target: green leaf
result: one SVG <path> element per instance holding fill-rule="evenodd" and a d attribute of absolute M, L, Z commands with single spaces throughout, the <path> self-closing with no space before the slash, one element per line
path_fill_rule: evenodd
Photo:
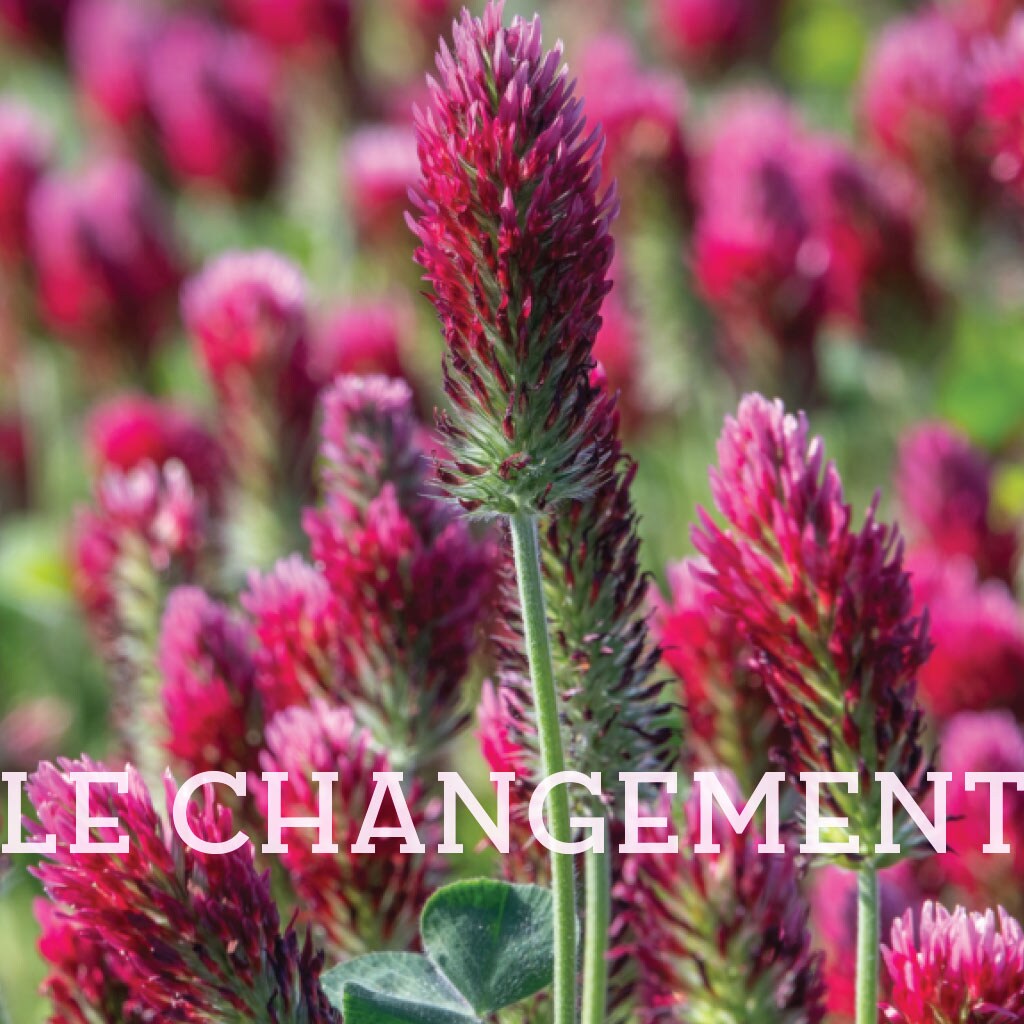
<path fill-rule="evenodd" d="M 553 911 L 550 891 L 534 886 L 516 885 L 485 879 L 458 882 L 439 890 L 426 902 L 421 921 L 421 938 L 427 956 L 408 953 L 376 953 L 343 963 L 322 976 L 322 986 L 331 1004 L 343 1012 L 346 1024 L 480 1024 L 481 1017 L 525 999 L 550 984 L 553 974 Z"/>
<path fill-rule="evenodd" d="M 465 1024 L 475 1020 L 472 1008 L 426 957 L 417 954 L 397 952 L 383 952 L 363 956 L 339 965 L 323 975 L 321 985 L 332 1004 L 344 1010 L 346 1022 L 349 1018 L 347 993 L 358 989 L 357 1005 L 363 1007 L 380 1002 L 391 1015 L 371 1019 L 434 1022 Z M 427 1011 L 447 1014 L 440 1017 L 421 1015 Z M 394 1016 L 401 1009 L 406 1016 Z"/>
<path fill-rule="evenodd" d="M 421 921 L 421 938 L 428 956 L 481 1017 L 533 995 L 551 983 L 553 975 L 553 911 L 550 891 L 536 886 L 512 885 L 485 878 L 454 883 L 436 892 L 425 905 Z"/>
<path fill-rule="evenodd" d="M 423 1001 L 415 1001 L 368 988 L 354 981 L 345 984 L 342 1002 L 342 1008 L 345 1024 L 480 1024 L 467 1006 L 465 1012 L 455 1011 L 446 1006 L 434 1004 L 425 997 Z"/>

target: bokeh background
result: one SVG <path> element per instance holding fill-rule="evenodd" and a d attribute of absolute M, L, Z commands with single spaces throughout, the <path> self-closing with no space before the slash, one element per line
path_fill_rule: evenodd
<path fill-rule="evenodd" d="M 597 353 L 610 386 L 619 389 L 628 447 L 637 460 L 645 565 L 662 585 L 668 564 L 688 554 L 695 508 L 708 500 L 707 473 L 723 418 L 745 390 L 761 390 L 807 410 L 860 509 L 879 491 L 884 513 L 901 517 L 918 549 L 961 555 L 973 563 L 944 612 L 998 648 L 980 668 L 959 648 L 943 671 L 966 674 L 971 695 L 934 714 L 1010 707 L 1024 683 L 1024 630 L 1016 600 L 1016 528 L 1024 513 L 1024 219 L 1024 27 L 1013 24 L 1013 0 L 952 0 L 936 8 L 878 0 L 508 0 L 508 13 L 542 14 L 547 41 L 561 36 L 590 116 L 606 126 L 606 171 L 619 181 L 618 259 Z M 216 423 L 217 400 L 178 312 L 179 285 L 212 258 L 228 250 L 270 248 L 294 260 L 308 277 L 319 373 L 372 370 L 409 378 L 424 410 L 439 402 L 440 332 L 421 290 L 403 215 L 417 168 L 411 111 L 454 8 L 445 0 L 218 0 L 153 4 L 138 0 L 0 0 L 0 765 L 29 771 L 41 757 L 107 750 L 111 692 L 76 593 L 70 538 L 75 508 L 90 500 L 97 467 L 88 426 L 97 407 L 126 392 L 174 398 Z M 0 989 L 16 1024 L 43 1021 L 31 878 L 19 863 L 3 877 L 0 905 Z M 296 526 L 285 521 L 269 544 L 282 554 Z"/>

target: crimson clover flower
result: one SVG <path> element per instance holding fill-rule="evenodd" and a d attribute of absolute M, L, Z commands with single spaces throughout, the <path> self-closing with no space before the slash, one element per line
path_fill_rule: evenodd
<path fill-rule="evenodd" d="M 922 703 L 941 720 L 959 711 L 973 711 L 1004 707 L 1019 710 L 1024 707 L 1019 682 L 1024 671 L 1024 617 L 1010 589 L 998 579 L 979 583 L 974 567 L 963 558 L 946 560 L 925 548 L 911 553 L 907 561 L 912 578 L 915 607 L 921 613 L 927 610 L 935 649 L 919 672 L 919 685 Z"/>
<path fill-rule="evenodd" d="M 68 57 L 78 96 L 89 114 L 132 137 L 139 137 L 146 127 L 149 110 L 146 82 L 146 71 L 149 49 L 161 25 L 159 14 L 148 5 L 134 3 L 130 0 L 77 0 L 68 28 Z"/>
<path fill-rule="evenodd" d="M 993 824 L 990 820 L 990 786 L 978 783 L 972 792 L 966 789 L 967 772 L 1024 772 L 1024 731 L 1007 710 L 957 713 L 944 725 L 939 742 L 939 769 L 953 774 L 947 793 L 947 853 L 936 857 L 941 877 L 957 886 L 976 901 L 1003 897 L 1016 913 L 1022 907 L 1016 882 L 1024 865 L 1024 795 L 1012 783 L 1004 787 L 1002 807 L 1003 841 L 1011 847 L 1006 853 L 986 853 L 983 848 L 988 842 Z"/>
<path fill-rule="evenodd" d="M 480 20 L 465 12 L 455 25 L 453 49 L 442 43 L 429 106 L 416 113 L 422 179 L 411 195 L 417 212 L 409 222 L 420 243 L 415 257 L 423 267 L 447 342 L 444 370 L 445 389 L 454 411 L 438 421 L 451 458 L 444 461 L 440 476 L 450 493 L 469 509 L 501 514 L 536 513 L 563 500 L 586 497 L 610 474 L 615 455 L 604 440 L 610 428 L 611 401 L 591 385 L 592 354 L 613 251 L 609 225 L 616 207 L 613 192 L 600 189 L 601 133 L 589 130 L 558 48 L 543 50 L 539 18 L 502 25 L 502 4 L 490 2 Z"/>
<path fill-rule="evenodd" d="M 232 194 L 261 197 L 276 183 L 284 159 L 285 138 L 278 69 L 271 53 L 254 37 L 197 14 L 177 13 L 165 18 L 148 49 L 145 69 L 148 106 L 162 155 L 168 167 L 181 182 L 222 189 Z"/>
<path fill-rule="evenodd" d="M 401 228 L 410 190 L 416 185 L 420 174 L 415 132 L 410 124 L 386 124 L 357 128 L 345 141 L 341 155 L 341 173 L 343 192 L 361 238 L 369 244 L 381 244 Z"/>
<path fill-rule="evenodd" d="M 30 196 L 42 177 L 50 161 L 51 139 L 30 109 L 14 101 L 3 99 L 0 103 L 0 261 L 10 265 L 26 262 L 28 255 L 28 212 Z"/>
<path fill-rule="evenodd" d="M 227 480 L 227 468 L 220 445 L 209 429 L 186 409 L 176 404 L 151 398 L 141 394 L 125 393 L 96 406 L 85 423 L 85 447 L 98 474 L 111 467 L 129 473 L 147 461 L 160 468 L 175 460 L 184 466 L 197 493 L 203 495 L 213 511 L 219 508 Z"/>
<path fill-rule="evenodd" d="M 781 403 L 750 394 L 743 399 L 736 416 L 727 418 L 718 446 L 719 467 L 711 472 L 712 494 L 724 527 L 702 510 L 693 541 L 711 566 L 705 577 L 721 610 L 740 623 L 756 654 L 758 670 L 790 739 L 782 753 L 787 770 L 795 779 L 801 771 L 855 772 L 859 779 L 859 793 L 823 793 L 823 802 L 850 820 L 851 829 L 869 849 L 880 825 L 875 772 L 892 771 L 919 799 L 924 789 L 923 719 L 915 697 L 916 678 L 930 651 L 926 618 L 915 616 L 899 530 L 877 521 L 874 502 L 856 531 L 835 465 L 825 462 L 822 441 L 810 435 L 806 416 L 788 414 Z"/>
<path fill-rule="evenodd" d="M 812 951 L 808 906 L 800 888 L 802 869 L 791 853 L 766 855 L 757 850 L 762 838 L 753 824 L 739 835 L 724 822 L 716 822 L 714 836 L 721 848 L 716 854 L 694 854 L 700 827 L 696 797 L 686 802 L 681 815 L 674 810 L 670 799 L 664 798 L 649 812 L 668 819 L 667 827 L 645 830 L 644 841 L 663 842 L 671 835 L 679 835 L 679 853 L 638 853 L 623 858 L 621 877 L 613 892 L 620 908 L 613 929 L 619 954 L 633 958 L 635 1008 L 643 1024 L 709 1020 L 740 1024 L 745 1021 L 816 1024 L 824 1019 L 825 1007 L 820 955 Z M 736 783 L 724 772 L 723 779 L 738 800 Z"/>
<path fill-rule="evenodd" d="M 58 911 L 68 913 L 88 944 L 97 943 L 131 993 L 131 1004 L 142 1019 L 178 1020 L 186 1024 L 221 1024 L 233 1020 L 265 1024 L 336 1024 L 339 1015 L 329 1006 L 318 982 L 322 959 L 290 929 L 282 929 L 270 892 L 269 876 L 256 873 L 251 844 L 228 854 L 203 854 L 190 849 L 163 821 L 138 773 L 129 765 L 127 793 L 118 793 L 112 783 L 91 786 L 91 814 L 118 818 L 130 845 L 127 854 L 69 852 L 76 839 L 76 791 L 67 773 L 103 771 L 103 767 L 86 758 L 41 766 L 26 788 L 39 819 L 38 835 L 56 834 L 58 847 L 35 870 Z M 223 842 L 235 835 L 230 813 L 207 792 L 203 803 L 189 805 L 188 822 L 197 836 L 209 842 Z M 92 839 L 113 841 L 113 829 L 94 829 Z M 167 777 L 168 811 L 177 790 Z"/>
<path fill-rule="evenodd" d="M 953 23 L 940 11 L 927 9 L 889 23 L 877 38 L 867 60 L 862 80 L 861 115 L 870 138 L 883 152 L 917 172 L 932 174 L 964 171 L 974 163 L 969 141 L 976 116 L 975 91 L 965 46 Z"/>
<path fill-rule="evenodd" d="M 186 586 L 175 589 L 168 599 L 162 620 L 157 661 L 162 682 L 161 697 L 167 730 L 165 745 L 169 754 L 192 774 L 210 770 L 233 772 L 258 768 L 259 741 L 262 718 L 255 685 L 254 638 L 246 622 L 197 587 Z"/>
<path fill-rule="evenodd" d="M 327 385 L 338 375 L 381 376 L 405 380 L 413 386 L 409 360 L 409 345 L 413 323 L 411 312 L 401 299 L 389 297 L 345 304 L 335 310 L 320 324 L 312 354 L 313 368 L 318 379 Z"/>
<path fill-rule="evenodd" d="M 653 0 L 652 4 L 659 38 L 665 48 L 691 68 L 698 71 L 719 69 L 740 59 L 771 27 L 777 14 L 778 0 Z"/>
<path fill-rule="evenodd" d="M 888 999 L 880 1007 L 883 1019 L 894 1024 L 946 1024 L 952 1020 L 981 1024 L 1020 1020 L 1024 1013 L 1024 934 L 1019 923 L 1001 908 L 978 913 L 957 906 L 952 912 L 930 901 L 923 905 L 919 917 L 909 910 L 893 924 L 889 947 L 883 946 L 883 955 L 889 978 Z"/>
<path fill-rule="evenodd" d="M 721 611 L 713 602 L 713 591 L 701 576 L 708 566 L 702 559 L 690 559 L 668 566 L 669 597 L 653 596 L 652 629 L 662 650 L 663 659 L 681 683 L 681 701 L 686 715 L 687 731 L 686 756 L 693 767 L 725 766 L 740 780 L 743 791 L 749 794 L 767 769 L 769 749 L 779 740 L 779 720 L 752 663 L 754 655 L 738 621 Z"/>
<path fill-rule="evenodd" d="M 254 575 L 242 599 L 260 643 L 257 682 L 267 712 L 319 695 L 350 704 L 359 720 L 402 767 L 434 752 L 438 745 L 464 725 L 468 716 L 463 685 L 477 641 L 479 627 L 492 602 L 494 550 L 491 541 L 475 539 L 459 511 L 441 500 L 421 444 L 409 389 L 403 382 L 376 378 L 340 378 L 326 396 L 322 455 L 325 502 L 306 511 L 304 522 L 316 567 L 293 557 L 265 575 Z"/>
<path fill-rule="evenodd" d="M 74 174 L 54 174 L 45 178 L 33 192 L 29 208 L 29 234 L 32 260 L 42 313 L 56 336 L 102 354 L 110 352 L 112 343 L 133 360 L 145 361 L 173 316 L 174 302 L 182 271 L 181 257 L 169 216 L 154 188 L 139 168 L 123 158 L 108 158 Z"/>
<path fill-rule="evenodd" d="M 317 699 L 307 708 L 296 707 L 279 713 L 267 726 L 261 764 L 264 772 L 287 772 L 288 778 L 282 789 L 282 813 L 286 816 L 317 817 L 319 808 L 317 792 L 309 780 L 313 771 L 338 772 L 341 778 L 334 788 L 333 840 L 341 850 L 335 855 L 311 853 L 313 830 L 286 832 L 288 852 L 280 857 L 301 903 L 303 918 L 316 926 L 334 951 L 349 956 L 384 949 L 407 950 L 417 939 L 420 910 L 430 892 L 436 887 L 442 872 L 442 859 L 431 851 L 439 844 L 438 807 L 426 797 L 423 787 L 415 780 L 405 795 L 413 824 L 428 852 L 421 854 L 401 852 L 401 838 L 375 838 L 375 854 L 354 855 L 349 850 L 358 837 L 374 788 L 373 773 L 393 771 L 387 754 L 376 745 L 368 731 L 359 727 L 350 710 Z M 391 801 L 386 800 L 376 821 L 380 827 L 397 827 L 400 823 Z M 266 791 L 262 786 L 256 793 L 261 812 L 267 814 Z"/>
<path fill-rule="evenodd" d="M 964 556 L 972 560 L 983 577 L 994 577 L 1012 585 L 1019 547 L 1013 531 L 996 523 L 993 514 L 993 467 L 989 459 L 954 428 L 939 421 L 918 425 L 901 440 L 895 482 L 903 520 L 913 541 L 945 557 Z"/>

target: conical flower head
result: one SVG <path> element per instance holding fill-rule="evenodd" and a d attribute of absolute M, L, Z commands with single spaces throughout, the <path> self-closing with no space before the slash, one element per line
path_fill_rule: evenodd
<path fill-rule="evenodd" d="M 916 675 L 930 652 L 926 619 L 914 615 L 909 575 L 903 566 L 903 546 L 898 530 L 878 522 L 873 504 L 859 530 L 854 530 L 836 466 L 825 463 L 822 441 L 811 436 L 805 415 L 789 415 L 781 404 L 753 394 L 743 399 L 736 417 L 727 419 L 718 447 L 719 467 L 711 473 L 712 495 L 726 526 L 722 528 L 704 511 L 693 541 L 711 565 L 706 577 L 719 607 L 739 622 L 755 650 L 759 671 L 789 736 L 785 765 L 794 777 L 803 771 L 859 773 L 858 795 L 828 794 L 865 844 L 877 835 L 879 810 L 874 772 L 893 771 L 911 791 L 921 792 L 923 717 L 916 700 Z"/>
<path fill-rule="evenodd" d="M 51 900 L 69 914 L 88 942 L 98 942 L 118 965 L 118 975 L 126 982 L 144 1020 L 180 1021 L 184 1024 L 221 1024 L 232 1019 L 262 1024 L 337 1024 L 338 1016 L 327 1003 L 318 983 L 321 961 L 308 947 L 301 949 L 294 931 L 282 929 L 270 892 L 269 876 L 256 873 L 251 844 L 227 854 L 198 853 L 165 825 L 138 773 L 129 766 L 123 792 L 113 782 L 91 785 L 90 813 L 95 817 L 116 817 L 130 844 L 127 853 L 71 853 L 76 837 L 76 788 L 69 773 L 108 770 L 84 757 L 81 761 L 44 764 L 28 783 L 28 794 L 40 820 L 39 832 L 57 835 L 57 848 L 36 870 Z M 208 842 L 224 842 L 236 834 L 229 812 L 207 791 L 204 800 L 187 808 L 188 822 L 195 835 Z M 115 829 L 93 829 L 92 840 L 114 842 Z M 167 778 L 168 811 L 177 791 Z"/>
<path fill-rule="evenodd" d="M 698 799 L 694 795 L 678 813 L 666 797 L 655 810 L 670 825 L 648 832 L 644 841 L 661 842 L 678 833 L 681 853 L 643 853 L 625 857 L 621 879 L 613 891 L 620 908 L 614 929 L 620 952 L 634 958 L 636 1011 L 642 1024 L 714 1021 L 729 1024 L 757 1021 L 766 1024 L 819 1024 L 825 1012 L 820 956 L 812 951 L 808 906 L 800 887 L 802 868 L 792 854 L 764 854 L 757 849 L 763 838 L 753 824 L 738 836 L 725 821 L 717 820 L 712 833 L 721 850 L 714 854 L 694 854 L 700 831 Z M 720 776 L 735 801 L 740 797 L 734 779 L 723 771 Z"/>
<path fill-rule="evenodd" d="M 455 26 L 453 50 L 442 44 L 428 108 L 416 114 L 423 179 L 411 195 L 418 214 L 410 222 L 420 242 L 416 259 L 423 267 L 446 338 L 445 388 L 454 410 L 440 422 L 452 458 L 443 469 L 443 482 L 466 507 L 497 513 L 536 512 L 553 503 L 590 494 L 607 474 L 612 457 L 603 441 L 611 425 L 611 401 L 590 384 L 591 356 L 613 252 L 609 228 L 616 205 L 611 191 L 600 192 L 601 137 L 587 127 L 559 48 L 543 50 L 539 20 L 516 19 L 503 28 L 501 3 L 489 3 L 481 20 L 466 12 Z"/>
<path fill-rule="evenodd" d="M 946 1024 L 951 1021 L 966 1024 L 999 1024 L 1024 1020 L 1024 932 L 1018 922 L 1001 908 L 977 914 L 958 907 L 952 912 L 929 901 L 921 909 L 919 928 L 915 928 L 915 915 L 910 911 L 894 922 L 889 946 L 882 949 L 890 981 L 888 1001 L 880 1006 L 882 1019 L 895 1024 Z"/>
<path fill-rule="evenodd" d="M 349 956 L 384 949 L 406 950 L 416 941 L 420 910 L 440 877 L 441 859 L 431 851 L 439 843 L 437 808 L 417 782 L 405 792 L 411 819 L 428 852 L 417 854 L 400 851 L 404 841 L 394 837 L 374 840 L 374 855 L 351 854 L 366 815 L 375 786 L 374 773 L 393 771 L 388 757 L 348 709 L 315 699 L 309 708 L 292 708 L 277 715 L 266 729 L 266 748 L 261 757 L 263 771 L 288 773 L 282 792 L 282 810 L 286 816 L 317 817 L 319 793 L 309 781 L 313 772 L 338 772 L 340 777 L 334 792 L 334 839 L 341 851 L 333 856 L 310 852 L 316 832 L 294 834 L 282 861 L 300 899 L 304 919 L 317 926 L 333 950 Z M 401 825 L 391 800 L 385 800 L 376 823 L 385 829 Z M 256 795 L 262 814 L 268 809 L 263 788 Z"/>

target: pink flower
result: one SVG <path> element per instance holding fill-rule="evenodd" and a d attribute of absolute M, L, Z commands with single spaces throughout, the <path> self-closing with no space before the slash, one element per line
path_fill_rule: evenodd
<path fill-rule="evenodd" d="M 834 797 L 863 841 L 877 825 L 877 810 L 870 795 L 877 792 L 873 772 L 894 771 L 912 791 L 921 789 L 923 715 L 915 699 L 916 679 L 930 651 L 926 620 L 916 616 L 898 529 L 878 522 L 874 502 L 856 531 L 835 465 L 825 462 L 822 440 L 811 436 L 805 414 L 788 415 L 781 402 L 750 394 L 742 400 L 737 416 L 727 418 L 718 446 L 719 467 L 711 472 L 711 492 L 724 526 L 702 510 L 693 543 L 711 564 L 706 580 L 722 613 L 736 620 L 756 652 L 758 669 L 791 740 L 783 755 L 793 778 L 801 771 L 835 771 L 837 764 L 861 767 L 860 795 Z"/>
<path fill-rule="evenodd" d="M 310 708 L 293 708 L 274 717 L 266 731 L 266 749 L 261 758 L 262 770 L 289 773 L 282 795 L 282 813 L 287 816 L 317 817 L 318 796 L 310 780 L 313 771 L 339 772 L 340 780 L 334 787 L 334 840 L 342 851 L 335 856 L 310 853 L 316 832 L 310 830 L 288 833 L 289 852 L 281 857 L 303 909 L 303 917 L 325 935 L 333 951 L 350 955 L 384 949 L 406 950 L 417 940 L 419 914 L 443 867 L 437 853 L 413 854 L 400 852 L 400 838 L 375 839 L 376 852 L 372 856 L 351 854 L 348 849 L 357 840 L 374 788 L 373 773 L 392 771 L 388 756 L 375 745 L 369 733 L 359 727 L 349 710 L 316 700 Z M 436 811 L 417 782 L 405 793 L 415 830 L 429 850 L 440 841 Z M 400 824 L 390 799 L 385 801 L 377 821 L 384 828 Z M 257 791 L 262 814 L 267 810 L 265 790 Z"/>
<path fill-rule="evenodd" d="M 44 174 L 50 159 L 51 141 L 30 109 L 8 100 L 0 100 L 0 263 L 11 264 L 25 261 L 28 255 L 28 211 L 30 197 Z"/>
<path fill-rule="evenodd" d="M 1020 682 L 1024 674 L 1024 617 L 1007 587 L 997 580 L 979 584 L 973 568 L 964 560 L 944 560 L 924 550 L 913 553 L 908 566 L 912 574 L 915 607 L 928 613 L 935 650 L 918 674 L 922 700 L 932 713 L 943 718 L 960 711 L 979 710 L 1001 707 L 1024 711 Z"/>
<path fill-rule="evenodd" d="M 110 467 L 129 473 L 147 461 L 160 468 L 176 459 L 184 466 L 196 488 L 216 507 L 225 488 L 227 468 L 219 445 L 208 429 L 183 408 L 139 394 L 124 394 L 95 407 L 85 424 L 85 444 L 94 465 L 101 473 Z"/>
<path fill-rule="evenodd" d="M 1024 110 L 1024 14 L 1018 14 L 1011 22 L 1002 40 L 987 39 L 979 44 L 976 65 L 980 93 L 979 108 L 981 147 L 990 160 L 989 168 L 992 178 L 1019 202 L 1024 202 L 1024 130 L 1020 127 Z"/>
<path fill-rule="evenodd" d="M 1024 7 L 1019 0 L 951 0 L 946 6 L 948 18 L 968 40 L 1002 35 L 1014 15 Z"/>
<path fill-rule="evenodd" d="M 275 48 L 286 51 L 304 51 L 320 49 L 326 46 L 343 52 L 348 50 L 354 27 L 355 14 L 351 0 L 290 0 L 286 4 L 275 0 L 225 0 L 225 6 L 233 17 L 248 30 Z"/>
<path fill-rule="evenodd" d="M 620 180 L 626 199 L 635 198 L 649 183 L 651 172 L 661 177 L 670 189 L 670 196 L 686 203 L 689 189 L 689 156 L 683 134 L 683 119 L 687 112 L 688 97 L 682 80 L 674 75 L 651 71 L 643 67 L 630 40 L 622 35 L 605 35 L 597 38 L 588 45 L 579 66 L 579 88 L 589 120 L 601 127 L 605 140 L 603 159 L 605 175 Z"/>
<path fill-rule="evenodd" d="M 326 384 L 341 374 L 375 375 L 408 380 L 410 375 L 407 359 L 412 326 L 411 312 L 400 303 L 390 299 L 351 303 L 338 308 L 320 325 L 312 358 L 315 375 Z"/>
<path fill-rule="evenodd" d="M 150 47 L 161 26 L 155 10 L 147 4 L 129 0 L 78 0 L 70 22 L 68 46 L 70 63 L 80 95 L 90 112 L 117 129 L 134 133 L 141 132 L 149 112 L 145 78 Z"/>
<path fill-rule="evenodd" d="M 78 0 L 0 0 L 0 27 L 5 27 L 15 40 L 59 46 L 63 39 L 67 21 Z"/>
<path fill-rule="evenodd" d="M 801 367 L 813 367 L 812 346 L 826 310 L 828 248 L 816 234 L 809 178 L 807 139 L 792 110 L 782 100 L 770 94 L 750 92 L 734 95 L 719 113 L 698 172 L 698 211 L 694 242 L 694 270 L 700 292 L 721 318 L 732 343 L 741 351 L 757 346 L 760 337 L 766 337 L 781 349 L 798 351 Z"/>
<path fill-rule="evenodd" d="M 1024 935 L 1018 922 L 1003 910 L 969 913 L 960 906 L 952 912 L 929 901 L 921 909 L 919 930 L 915 930 L 915 915 L 909 910 L 893 924 L 890 944 L 882 950 L 891 985 L 887 1000 L 880 1008 L 885 1020 L 898 1024 L 945 1024 L 950 1021 L 968 1021 L 983 1024 L 1019 1020 L 1024 1012 Z"/>
<path fill-rule="evenodd" d="M 256 684 L 267 716 L 294 705 L 307 703 L 316 695 L 337 695 L 337 680 L 342 672 L 342 639 L 339 635 L 336 601 L 322 573 L 296 555 L 279 562 L 266 574 L 252 574 L 241 598 L 242 606 L 250 616 L 258 643 L 256 657 Z"/>
<path fill-rule="evenodd" d="M 534 511 L 591 493 L 609 476 L 614 455 L 607 440 L 613 426 L 609 401 L 588 382 L 613 249 L 609 226 L 615 210 L 614 196 L 600 187 L 601 135 L 587 125 L 558 48 L 543 50 L 539 18 L 502 25 L 502 4 L 490 2 L 480 20 L 465 12 L 454 28 L 454 49 L 442 46 L 429 107 L 417 113 L 417 127 L 422 178 L 413 195 L 416 217 L 410 221 L 419 241 L 416 259 L 424 269 L 446 338 L 445 388 L 454 412 L 439 419 L 444 442 L 453 455 L 441 472 L 446 489 L 468 509 L 504 514 Z"/>
<path fill-rule="evenodd" d="M 262 716 L 255 690 L 254 638 L 245 623 L 197 587 L 181 587 L 171 592 L 162 619 L 158 664 L 163 683 L 161 695 L 167 728 L 166 749 L 192 775 L 206 770 L 234 771 L 256 769 Z"/>
<path fill-rule="evenodd" d="M 824 972 L 828 1013 L 851 1020 L 855 1014 L 855 972 L 852 967 L 856 960 L 857 906 L 857 877 L 855 873 L 839 867 L 823 866 L 811 874 L 810 899 L 813 924 L 819 946 L 825 954 Z M 897 917 L 918 903 L 919 899 L 911 865 L 903 862 L 879 873 L 880 929 L 883 934 L 888 933 Z"/>
<path fill-rule="evenodd" d="M 939 13 L 927 10 L 892 22 L 878 38 L 866 64 L 862 85 L 861 113 L 869 134 L 882 151 L 920 172 L 962 169 L 969 156 L 968 144 L 975 118 L 975 100 L 965 51 L 953 25 Z"/>
<path fill-rule="evenodd" d="M 317 388 L 310 366 L 306 282 L 298 266 L 268 250 L 229 252 L 212 261 L 182 289 L 181 304 L 183 318 L 222 405 L 226 448 L 237 473 L 244 483 L 249 476 L 289 473 L 304 483 L 308 443 L 314 417 Z"/>
<path fill-rule="evenodd" d="M 912 430 L 901 442 L 896 473 L 896 487 L 903 519 L 912 538 L 946 557 L 965 556 L 973 562 L 983 577 L 994 577 L 1012 584 L 1017 560 L 1017 543 L 1013 530 L 1000 528 L 991 522 L 993 468 L 987 457 L 972 445 L 966 437 L 947 424 L 936 422 L 922 424 Z"/>
<path fill-rule="evenodd" d="M 685 559 L 667 567 L 669 598 L 653 593 L 652 631 L 662 650 L 664 661 L 681 683 L 681 701 L 687 720 L 687 756 L 695 769 L 726 764 L 742 782 L 744 791 L 749 793 L 767 767 L 769 750 L 779 739 L 778 721 L 772 704 L 753 667 L 754 655 L 738 620 L 722 612 L 714 602 L 714 592 L 703 578 L 708 566 L 702 559 Z"/>
<path fill-rule="evenodd" d="M 230 854 L 202 854 L 190 849 L 162 821 L 138 773 L 128 766 L 128 792 L 119 795 L 111 783 L 92 787 L 92 814 L 116 817 L 131 846 L 126 854 L 71 854 L 69 847 L 75 840 L 75 789 L 66 774 L 75 771 L 104 771 L 104 767 L 85 759 L 43 765 L 28 783 L 28 794 L 40 820 L 40 832 L 57 835 L 57 852 L 47 856 L 36 870 L 51 900 L 71 917 L 88 942 L 96 942 L 129 984 L 133 1005 L 144 1018 L 211 1024 L 236 1016 L 262 1024 L 336 1024 L 339 1015 L 330 1008 L 317 982 L 323 960 L 299 945 L 295 931 L 282 929 L 270 892 L 269 875 L 257 875 L 250 843 Z M 209 842 L 222 842 L 234 836 L 231 814 L 207 790 L 202 805 L 191 804 L 187 816 L 194 833 Z M 112 829 L 97 829 L 94 838 L 112 842 Z M 177 789 L 168 777 L 168 811 Z"/>
<path fill-rule="evenodd" d="M 919 234 L 920 197 L 910 179 L 891 166 L 871 164 L 840 142 L 824 138 L 812 144 L 809 155 L 816 223 L 829 251 L 828 300 L 831 312 L 858 325 L 883 324 L 892 301 L 927 311 L 932 295 L 919 258 Z"/>
<path fill-rule="evenodd" d="M 185 467 L 173 460 L 161 469 L 147 462 L 126 473 L 112 468 L 106 471 L 97 483 L 94 507 L 80 511 L 75 522 L 72 543 L 72 559 L 75 588 L 87 617 L 104 644 L 114 644 L 126 627 L 124 602 L 147 597 L 136 592 L 140 582 L 136 572 L 167 577 L 192 575 L 206 540 L 203 502 L 197 498 Z"/>
<path fill-rule="evenodd" d="M 652 4 L 659 43 L 689 66 L 698 69 L 707 69 L 732 64 L 746 53 L 758 37 L 774 21 L 776 0 L 663 0 L 653 0 Z"/>
<path fill-rule="evenodd" d="M 362 237 L 369 242 L 380 242 L 394 235 L 403 222 L 403 215 L 408 205 L 409 192 L 418 181 L 420 172 L 414 131 L 410 126 L 385 124 L 358 128 L 347 137 L 341 155 L 341 174 L 344 193 L 356 227 Z"/>
<path fill-rule="evenodd" d="M 23 699 L 15 704 L 0 720 L 0 762 L 5 769 L 24 770 L 34 769 L 42 760 L 56 755 L 72 723 L 71 709 L 62 698 L 54 696 L 40 696 Z"/>
<path fill-rule="evenodd" d="M 185 182 L 219 188 L 238 195 L 261 196 L 277 181 L 284 154 L 284 134 L 278 75 L 274 60 L 259 41 L 244 33 L 233 31 L 196 15 L 182 14 L 165 21 L 148 54 L 146 69 L 147 95 L 163 156 L 173 173 Z"/>
<path fill-rule="evenodd" d="M 1015 893 L 1024 868 L 1024 796 L 1011 784 L 1003 789 L 1003 836 L 1011 849 L 1010 853 L 999 854 L 982 852 L 990 836 L 990 786 L 978 784 L 973 792 L 967 792 L 964 779 L 967 772 L 1024 772 L 1024 735 L 1012 715 L 1006 712 L 965 712 L 953 716 L 944 727 L 939 744 L 939 769 L 953 773 L 947 796 L 947 837 L 949 853 L 938 858 L 944 877 L 976 897 Z"/>
<path fill-rule="evenodd" d="M 136 166 L 122 159 L 109 159 L 77 173 L 47 177 L 33 193 L 29 211 L 31 248 L 43 313 L 51 328 L 60 336 L 102 352 L 114 343 L 140 361 L 150 352 L 171 317 L 181 273 L 180 256 L 167 214 L 147 179 Z"/>
<path fill-rule="evenodd" d="M 656 813 L 669 819 L 669 828 L 646 832 L 645 841 L 663 841 L 671 834 L 679 834 L 680 853 L 639 853 L 624 858 L 614 896 L 620 908 L 612 931 L 620 944 L 617 952 L 631 958 L 636 975 L 633 994 L 642 1024 L 668 1024 L 673 1021 L 713 1019 L 726 1013 L 725 1006 L 742 1006 L 752 1021 L 816 1024 L 824 1018 L 825 1008 L 820 956 L 812 952 L 806 902 L 800 890 L 800 871 L 792 854 L 760 854 L 757 848 L 762 838 L 753 824 L 739 836 L 726 825 L 715 829 L 715 840 L 722 845 L 719 854 L 693 854 L 699 830 L 696 799 L 689 800 L 681 817 L 665 799 L 656 807 Z M 725 779 L 738 800 L 738 789 L 726 773 Z"/>

